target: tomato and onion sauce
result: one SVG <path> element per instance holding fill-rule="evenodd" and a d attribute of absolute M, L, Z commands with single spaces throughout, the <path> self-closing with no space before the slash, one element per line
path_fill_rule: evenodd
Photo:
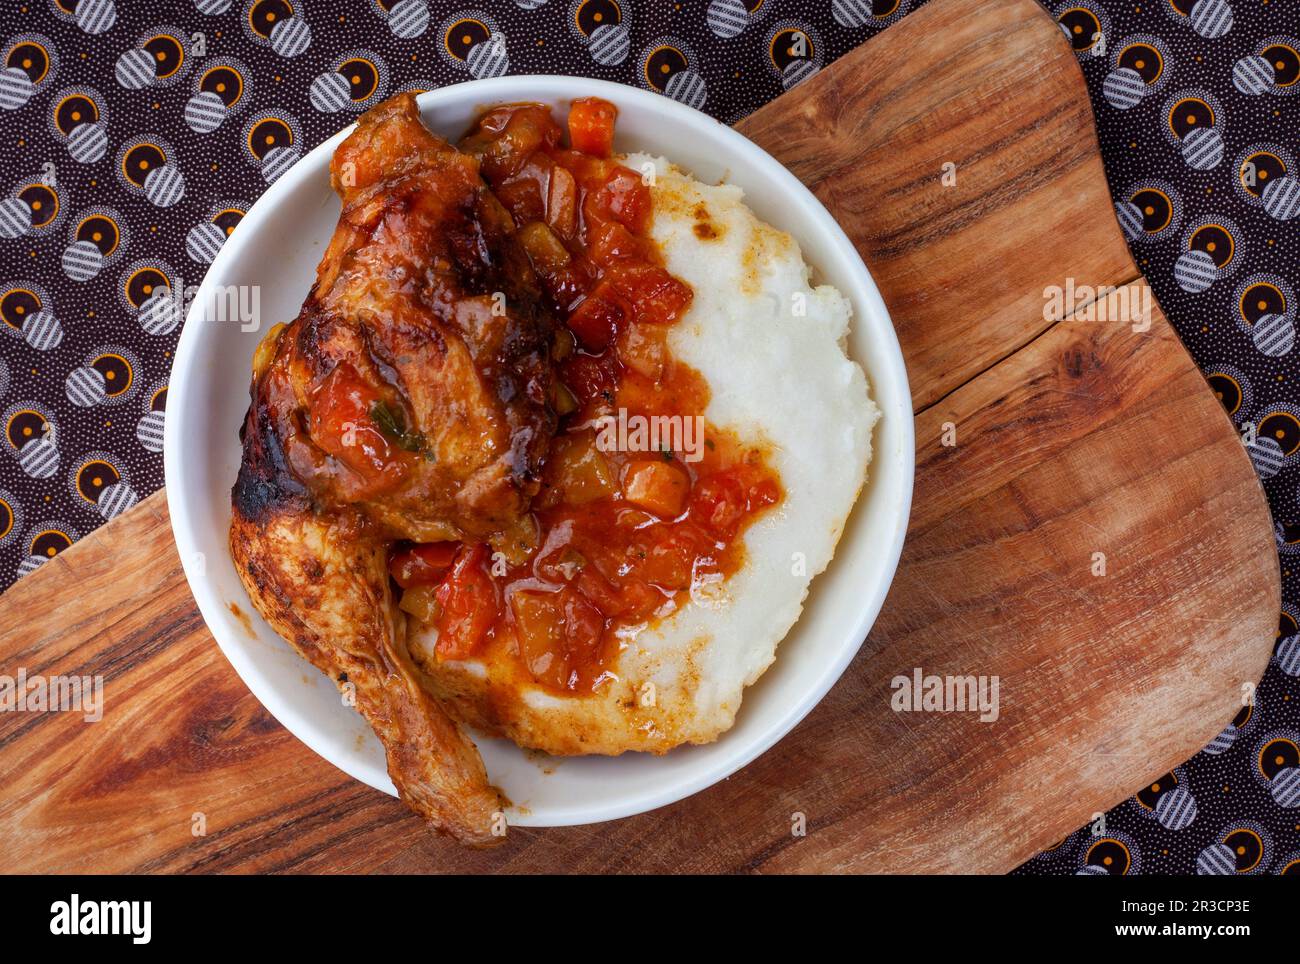
<path fill-rule="evenodd" d="M 639 628 L 671 613 L 696 591 L 731 576 L 744 562 L 743 531 L 757 516 L 783 498 L 778 477 L 758 447 L 742 445 L 733 435 L 705 424 L 697 451 L 622 451 L 598 441 L 601 420 L 616 416 L 698 418 L 710 397 L 706 380 L 669 351 L 667 332 L 689 309 L 694 292 L 667 271 L 649 233 L 652 211 L 650 188 L 643 174 L 611 159 L 616 111 L 608 102 L 588 97 L 572 103 L 566 135 L 545 105 L 523 104 L 492 108 L 480 117 L 458 146 L 479 159 L 481 174 L 515 220 L 519 239 L 562 326 L 552 348 L 558 378 L 552 405 L 560 417 L 526 535 L 499 549 L 461 543 L 398 544 L 389 571 L 402 592 L 401 607 L 438 629 L 437 658 L 503 660 L 543 687 L 565 693 L 590 693 L 608 679 L 617 654 Z"/>

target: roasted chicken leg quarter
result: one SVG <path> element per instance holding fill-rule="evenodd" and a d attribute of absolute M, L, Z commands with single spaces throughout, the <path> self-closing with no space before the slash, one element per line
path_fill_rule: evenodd
<path fill-rule="evenodd" d="M 254 605 L 267 621 L 354 700 L 386 747 L 389 772 L 403 799 L 435 828 L 471 843 L 493 843 L 504 803 L 488 781 L 476 747 L 423 688 L 406 648 L 405 615 L 396 609 L 386 562 L 395 540 L 507 543 L 529 526 L 531 504 L 556 427 L 551 350 L 556 321 L 542 302 L 529 258 L 517 241 L 512 218 L 479 176 L 478 163 L 423 127 L 412 95 L 400 95 L 370 110 L 333 156 L 330 179 L 342 202 L 341 217 L 298 318 L 268 334 L 255 356 L 250 407 L 241 430 L 243 461 L 232 495 L 231 551 Z"/>

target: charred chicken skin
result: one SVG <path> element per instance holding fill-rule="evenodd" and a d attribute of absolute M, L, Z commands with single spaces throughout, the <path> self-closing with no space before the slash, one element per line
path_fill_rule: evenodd
<path fill-rule="evenodd" d="M 389 773 L 402 798 L 435 828 L 475 845 L 500 840 L 502 799 L 488 781 L 476 747 L 424 688 L 406 647 L 406 618 L 394 602 L 387 559 L 397 541 L 505 545 L 526 529 L 556 425 L 551 347 L 556 325 L 509 213 L 481 179 L 478 159 L 455 148 L 422 126 L 413 96 L 402 94 L 370 110 L 333 156 L 331 178 L 343 211 L 298 318 L 268 334 L 255 357 L 250 406 L 241 433 L 244 460 L 232 494 L 231 554 L 254 604 L 265 619 L 351 698 L 385 745 Z"/>

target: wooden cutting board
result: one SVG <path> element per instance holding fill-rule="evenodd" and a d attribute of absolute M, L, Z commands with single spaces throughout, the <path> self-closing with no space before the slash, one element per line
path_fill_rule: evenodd
<path fill-rule="evenodd" d="M 935 0 L 740 125 L 813 188 L 858 244 L 891 309 L 908 362 L 916 406 L 917 492 L 905 557 L 883 613 L 854 663 L 820 706 L 779 745 L 731 779 L 671 808 L 598 827 L 517 831 L 507 847 L 476 853 L 428 836 L 398 802 L 349 779 L 288 735 L 250 695 L 205 630 L 180 571 L 161 492 L 87 537 L 0 597 L 0 672 L 103 674 L 107 680 L 105 720 L 90 726 L 68 714 L 0 714 L 0 869 L 11 871 L 1007 871 L 1200 749 L 1238 710 L 1243 685 L 1257 680 L 1269 657 L 1281 604 L 1278 571 L 1264 496 L 1230 423 L 1157 308 L 1148 332 L 1075 314 L 1044 321 L 1044 287 L 1074 283 L 1143 289 L 1113 216 L 1082 75 L 1058 28 L 1033 0 Z M 980 724 L 973 714 L 891 712 L 891 678 L 923 672 L 1001 677 L 999 722 Z M 194 813 L 205 814 L 206 835 L 192 833 Z M 800 813 L 808 833 L 791 833 Z"/>

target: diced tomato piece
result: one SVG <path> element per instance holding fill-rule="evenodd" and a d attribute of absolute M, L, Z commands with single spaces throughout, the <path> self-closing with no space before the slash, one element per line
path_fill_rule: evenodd
<path fill-rule="evenodd" d="M 581 302 L 595 283 L 596 267 L 584 257 L 571 252 L 571 257 L 567 264 L 552 274 L 544 276 L 543 280 L 553 303 L 562 318 L 571 308 Z"/>
<path fill-rule="evenodd" d="M 560 129 L 551 116 L 549 109 L 541 105 L 527 104 L 494 109 L 480 118 L 474 130 L 462 144 L 463 149 L 479 157 L 483 176 L 493 183 L 517 173 L 529 157 L 537 150 L 557 146 L 561 135 Z"/>
<path fill-rule="evenodd" d="M 573 690 L 578 682 L 577 668 L 593 662 L 598 653 L 604 628 L 604 617 L 582 594 L 568 587 L 558 591 L 518 590 L 511 595 L 511 607 L 521 656 L 529 671 L 537 681 L 559 689 Z"/>
<path fill-rule="evenodd" d="M 612 151 L 617 109 L 613 104 L 598 98 L 580 98 L 572 102 L 568 123 L 571 143 L 574 150 L 604 158 L 609 156 Z"/>
<path fill-rule="evenodd" d="M 511 214 L 517 225 L 531 221 L 539 221 L 546 214 L 546 195 L 541 193 L 543 189 L 536 178 L 529 177 L 527 170 L 515 177 L 509 178 L 497 186 L 497 198 Z"/>
<path fill-rule="evenodd" d="M 602 352 L 610 345 L 625 317 L 625 308 L 612 287 L 602 281 L 577 307 L 570 315 L 566 323 L 569 328 L 587 350 L 594 352 Z"/>
<path fill-rule="evenodd" d="M 548 542 L 546 549 L 534 561 L 533 570 L 536 577 L 549 582 L 558 584 L 573 581 L 589 563 L 586 557 L 572 545 L 567 543 L 554 544 Z"/>
<path fill-rule="evenodd" d="M 690 490 L 690 477 L 673 463 L 661 459 L 634 461 L 627 466 L 623 478 L 624 500 L 670 520 L 681 514 L 685 506 Z"/>
<path fill-rule="evenodd" d="M 778 482 L 761 467 L 761 457 L 758 451 L 752 450 L 745 454 L 743 461 L 731 468 L 728 473 L 737 480 L 744 490 L 746 512 L 752 514 L 756 513 L 767 507 L 780 502 L 782 495 Z"/>
<path fill-rule="evenodd" d="M 319 447 L 342 462 L 357 475 L 360 483 L 353 487 L 353 494 L 359 497 L 375 495 L 388 490 L 401 481 L 411 457 L 382 432 L 372 413 L 383 400 L 378 389 L 362 378 L 350 362 L 340 362 L 312 392 L 309 405 L 311 439 Z"/>
<path fill-rule="evenodd" d="M 575 583 L 580 591 L 606 616 L 620 616 L 624 608 L 624 603 L 617 590 L 600 572 L 595 565 L 587 565 L 578 573 Z"/>
<path fill-rule="evenodd" d="M 765 477 L 750 485 L 747 494 L 747 510 L 751 513 L 755 513 L 766 507 L 777 504 L 781 499 L 781 494 L 779 486 L 773 479 Z"/>
<path fill-rule="evenodd" d="M 607 221 L 599 223 L 591 228 L 588 239 L 588 254 L 592 261 L 600 265 L 608 265 L 617 260 L 631 258 L 643 261 L 648 259 L 650 251 L 649 247 L 645 241 L 635 236 L 623 225 L 615 221 Z"/>
<path fill-rule="evenodd" d="M 669 590 L 682 590 L 690 588 L 693 578 L 694 563 L 699 556 L 707 553 L 707 549 L 687 525 L 677 525 L 672 527 L 658 540 L 644 547 L 645 556 L 636 567 L 638 577 Z"/>
<path fill-rule="evenodd" d="M 611 171 L 603 186 L 589 196 L 588 221 L 595 222 L 611 219 L 620 223 L 635 233 L 644 233 L 648 225 L 651 208 L 651 199 L 649 190 L 638 173 L 619 164 Z"/>
<path fill-rule="evenodd" d="M 629 260 L 620 262 L 608 269 L 606 276 L 615 293 L 630 305 L 632 320 L 639 323 L 672 324 L 683 314 L 693 299 L 693 290 L 661 267 L 643 262 Z"/>
<path fill-rule="evenodd" d="M 724 473 L 706 477 L 696 486 L 691 505 L 692 518 L 718 540 L 730 540 L 747 512 L 748 496 L 745 486 L 734 474 Z"/>
<path fill-rule="evenodd" d="M 612 352 L 597 355 L 579 353 L 571 356 L 562 364 L 562 380 L 584 404 L 598 399 L 603 399 L 613 403 L 620 376 L 620 365 Z"/>
<path fill-rule="evenodd" d="M 641 580 L 630 577 L 623 578 L 623 584 L 619 591 L 619 597 L 623 603 L 623 610 L 618 614 L 621 619 L 634 620 L 647 619 L 664 604 L 665 600 L 663 593 Z"/>
<path fill-rule="evenodd" d="M 606 617 L 637 620 L 649 617 L 664 601 L 664 596 L 645 582 L 632 577 L 623 577 L 621 586 L 615 586 L 592 564 L 582 569 L 575 581 L 578 590 L 600 610 Z"/>
<path fill-rule="evenodd" d="M 663 336 L 664 329 L 660 326 L 649 326 L 632 323 L 625 326 L 619 334 L 617 343 L 618 357 L 623 364 L 637 373 L 657 383 L 662 376 L 668 360 L 669 352 Z"/>
<path fill-rule="evenodd" d="M 436 598 L 440 608 L 437 621 L 439 635 L 436 650 L 439 659 L 464 659 L 473 655 L 484 641 L 497 613 L 498 601 L 496 587 L 487 568 L 489 557 L 487 548 L 481 544 L 462 546 L 449 573 L 438 587 Z"/>
<path fill-rule="evenodd" d="M 389 564 L 389 572 L 400 587 L 407 588 L 416 585 L 432 585 L 441 582 L 451 567 L 461 544 L 457 542 L 443 542 L 441 543 L 415 544 L 394 554 Z"/>
<path fill-rule="evenodd" d="M 566 648 L 572 663 L 590 663 L 597 656 L 605 626 L 604 617 L 583 595 L 570 586 L 560 592 L 563 607 Z"/>

